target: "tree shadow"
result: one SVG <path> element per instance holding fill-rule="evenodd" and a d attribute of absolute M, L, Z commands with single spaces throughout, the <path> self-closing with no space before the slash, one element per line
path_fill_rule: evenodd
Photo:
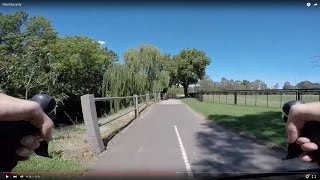
<path fill-rule="evenodd" d="M 281 117 L 281 112 L 270 111 L 268 112 L 264 112 L 257 114 L 250 114 L 242 116 L 220 115 L 209 115 L 208 118 L 212 123 L 217 123 L 222 126 L 241 135 L 246 135 L 246 137 L 250 137 L 254 140 L 262 143 L 272 145 L 266 142 L 273 142 L 274 145 L 284 148 L 286 147 L 285 139 L 286 137 L 285 124 Z"/>
<path fill-rule="evenodd" d="M 135 119 L 136 118 L 131 118 L 129 122 L 122 126 L 118 129 L 106 137 L 104 138 L 102 138 L 104 146 L 107 147 L 109 142 L 120 132 L 131 124 Z"/>
<path fill-rule="evenodd" d="M 305 163 L 297 159 L 282 161 L 282 159 L 286 156 L 285 145 L 285 129 L 284 122 L 281 120 L 279 112 L 270 111 L 258 114 L 253 114 L 241 116 L 219 115 L 208 115 L 209 122 L 201 124 L 201 131 L 196 133 L 197 145 L 201 152 L 201 157 L 196 160 L 192 165 L 195 176 L 200 179 L 210 178 L 225 175 L 229 176 L 233 175 L 258 173 L 279 172 L 303 169 L 316 168 L 315 164 Z M 253 132 L 253 134 L 260 138 L 241 133 L 240 129 Z M 278 146 L 267 144 L 266 140 L 270 141 L 271 140 L 276 141 Z"/>

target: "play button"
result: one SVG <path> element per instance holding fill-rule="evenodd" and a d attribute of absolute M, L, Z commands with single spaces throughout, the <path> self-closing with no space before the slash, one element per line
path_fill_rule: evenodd
<path fill-rule="evenodd" d="M 6 174 L 6 178 L 9 178 L 8 174 L 7 176 Z"/>

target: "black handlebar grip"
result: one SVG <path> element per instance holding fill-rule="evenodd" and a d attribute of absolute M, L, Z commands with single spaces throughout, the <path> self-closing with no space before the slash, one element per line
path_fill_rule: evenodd
<path fill-rule="evenodd" d="M 21 157 L 16 154 L 16 150 L 22 146 L 20 140 L 25 136 L 35 134 L 40 130 L 29 123 L 29 122 L 21 120 L 22 121 L 8 122 L 4 121 L 0 121 L 0 142 L 1 146 L 0 151 L 0 172 L 10 172 L 18 163 Z M 56 102 L 54 98 L 48 95 L 44 94 L 39 94 L 34 96 L 29 100 L 39 103 L 44 112 L 48 115 L 54 110 L 56 106 Z M 36 154 L 45 157 L 49 157 L 48 150 L 48 142 L 44 140 L 40 142 L 40 146 L 34 150 Z"/>
<path fill-rule="evenodd" d="M 320 147 L 320 122 L 312 121 L 307 121 L 301 131 L 300 137 L 306 137 L 310 139 L 310 141 L 316 144 Z M 287 155 L 285 159 L 290 159 L 298 157 L 302 154 L 303 150 L 302 152 L 301 146 L 295 143 L 290 143 L 292 144 L 288 144 L 288 148 Z M 294 101 L 290 101 L 284 104 L 282 110 L 282 119 L 286 122 L 287 122 L 289 113 L 292 106 L 296 104 L 301 104 L 305 102 L 296 100 Z M 315 158 L 315 159 L 319 159 L 320 157 L 320 148 L 317 148 L 319 149 L 311 153 L 311 156 Z"/>

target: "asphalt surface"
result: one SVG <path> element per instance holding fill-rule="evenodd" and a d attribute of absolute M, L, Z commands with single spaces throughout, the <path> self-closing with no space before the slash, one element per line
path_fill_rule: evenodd
<path fill-rule="evenodd" d="M 111 172 L 115 174 L 130 174 L 141 175 L 145 174 L 157 176 L 176 175 L 180 177 L 200 178 L 209 175 L 218 176 L 222 173 L 233 175 L 241 173 L 261 173 L 314 168 L 314 164 L 304 163 L 297 159 L 284 161 L 281 160 L 285 155 L 284 151 L 272 149 L 258 143 L 251 139 L 243 137 L 232 131 L 215 124 L 209 123 L 204 119 L 178 100 L 169 100 L 156 104 L 147 112 L 125 129 L 109 143 L 107 149 L 99 158 L 96 163 L 95 172 Z"/>

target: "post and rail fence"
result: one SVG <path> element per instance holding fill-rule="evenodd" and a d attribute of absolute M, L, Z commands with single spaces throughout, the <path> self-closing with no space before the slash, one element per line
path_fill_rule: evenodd
<path fill-rule="evenodd" d="M 320 89 L 288 89 L 284 90 L 280 89 L 274 89 L 270 90 L 241 90 L 219 91 L 202 91 L 193 93 L 189 93 L 190 97 L 197 99 L 202 102 L 213 103 L 228 104 L 249 106 L 266 107 L 282 107 L 285 102 L 292 100 L 301 100 L 305 102 L 316 102 L 320 101 Z"/>
<path fill-rule="evenodd" d="M 120 97 L 96 97 L 92 94 L 88 94 L 81 96 L 81 102 L 82 112 L 86 130 L 87 137 L 93 150 L 97 153 L 102 153 L 105 149 L 105 145 L 104 147 L 103 139 L 100 132 L 100 127 L 108 124 L 109 122 L 114 121 L 121 117 L 126 115 L 134 111 L 134 117 L 137 118 L 139 117 L 141 111 L 149 106 L 154 103 L 160 102 L 162 99 L 166 99 L 166 94 L 154 93 L 153 94 L 139 95 L 141 96 L 136 95 L 132 96 Z M 109 118 L 104 118 L 103 120 L 99 121 L 97 114 L 96 102 L 107 101 L 113 101 L 117 100 L 133 100 L 133 108 L 127 108 L 120 112 L 118 112 L 114 115 L 109 115 L 108 114 Z"/>

